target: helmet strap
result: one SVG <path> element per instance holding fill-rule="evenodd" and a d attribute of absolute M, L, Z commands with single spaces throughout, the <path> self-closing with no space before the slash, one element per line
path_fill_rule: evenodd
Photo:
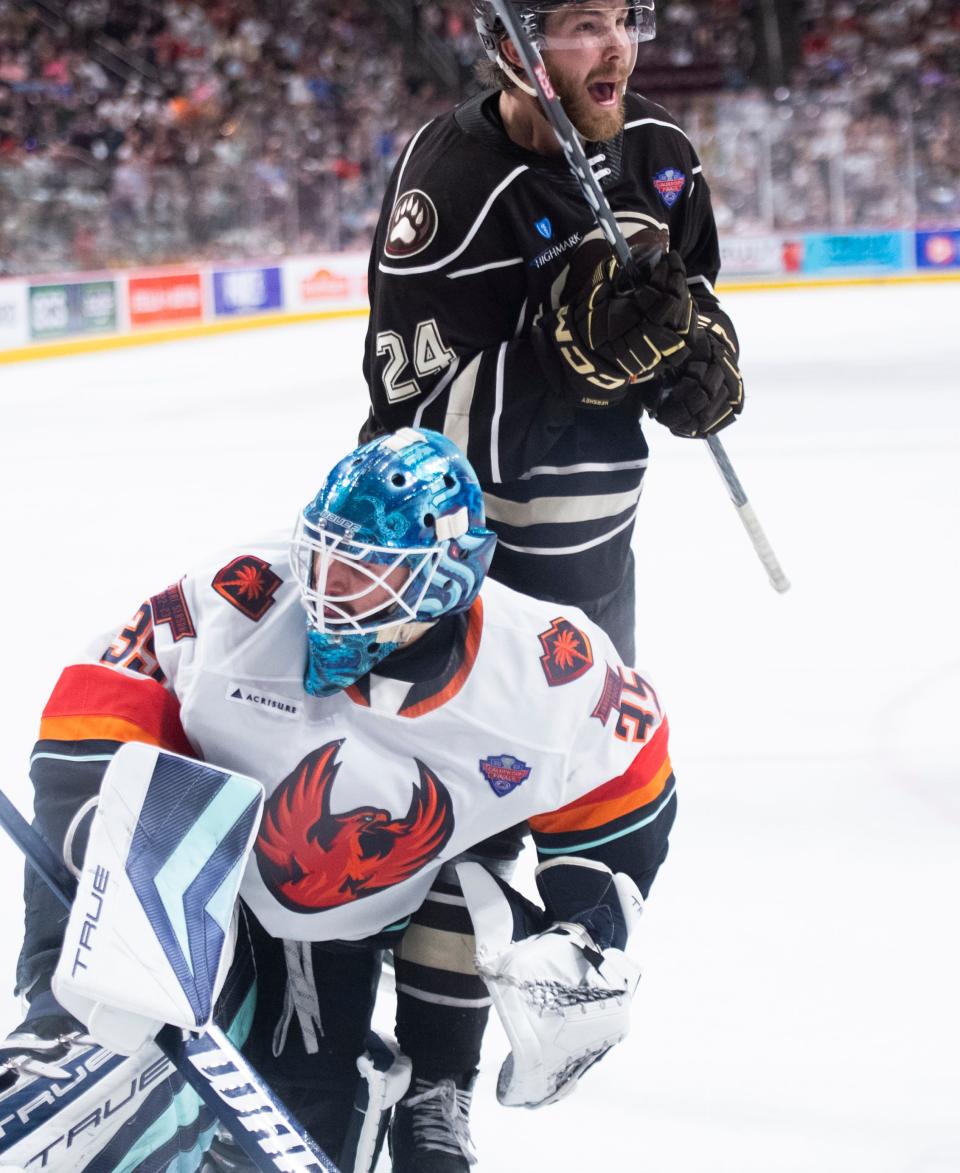
<path fill-rule="evenodd" d="M 536 89 L 527 82 L 521 79 L 513 66 L 506 60 L 501 52 L 498 52 L 496 59 L 496 64 L 513 83 L 515 85 L 526 94 L 535 98 L 538 96 Z"/>
<path fill-rule="evenodd" d="M 378 644 L 387 642 L 405 646 L 413 642 L 433 627 L 435 623 L 411 621 L 379 630 L 375 633 Z"/>

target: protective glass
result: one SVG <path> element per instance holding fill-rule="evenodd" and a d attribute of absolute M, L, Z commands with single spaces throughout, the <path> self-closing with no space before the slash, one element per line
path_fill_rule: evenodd
<path fill-rule="evenodd" d="M 585 4 L 571 4 L 561 7 L 554 5 L 535 6 L 540 47 L 547 51 L 594 49 L 602 48 L 618 40 L 634 45 L 654 38 L 656 30 L 654 3 L 637 2 L 623 5 Z"/>
<path fill-rule="evenodd" d="M 302 514 L 291 546 L 291 560 L 311 628 L 317 632 L 339 634 L 373 632 L 415 620 L 421 604 L 428 591 L 443 553 L 441 546 L 399 549 L 359 542 L 346 535 L 319 528 Z"/>

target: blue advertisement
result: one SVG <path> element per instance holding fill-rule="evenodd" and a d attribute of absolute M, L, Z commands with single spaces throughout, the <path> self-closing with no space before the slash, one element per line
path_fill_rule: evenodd
<path fill-rule="evenodd" d="M 917 232 L 916 237 L 916 264 L 919 269 L 945 269 L 960 268 L 960 228 Z"/>
<path fill-rule="evenodd" d="M 900 271 L 905 268 L 904 234 L 900 232 L 878 232 L 873 233 L 839 234 L 806 234 L 805 239 L 804 272 L 813 274 L 841 270 Z"/>
<path fill-rule="evenodd" d="M 282 308 L 282 294 L 281 273 L 279 267 L 259 268 L 239 268 L 213 272 L 213 280 L 215 312 L 218 316 L 251 314 Z"/>

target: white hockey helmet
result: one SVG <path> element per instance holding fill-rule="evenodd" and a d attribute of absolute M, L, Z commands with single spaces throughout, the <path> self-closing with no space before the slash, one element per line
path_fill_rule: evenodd
<path fill-rule="evenodd" d="M 548 14 L 562 8 L 577 6 L 588 12 L 593 8 L 599 9 L 605 7 L 596 0 L 508 0 L 521 26 L 540 50 L 551 47 L 546 40 L 546 18 Z M 500 46 L 506 35 L 505 27 L 490 0 L 473 0 L 474 21 L 487 56 L 501 67 Z M 656 34 L 655 0 L 626 0 L 620 7 L 626 9 L 626 28 L 631 40 L 638 42 L 653 40 Z"/>

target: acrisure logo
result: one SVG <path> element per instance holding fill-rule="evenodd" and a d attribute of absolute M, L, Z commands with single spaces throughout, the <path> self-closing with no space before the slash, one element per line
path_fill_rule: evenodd
<path fill-rule="evenodd" d="M 226 698 L 236 703 L 240 703 L 264 710 L 277 715 L 293 719 L 299 716 L 301 709 L 300 703 L 292 699 L 249 686 L 232 682 L 227 686 Z"/>

